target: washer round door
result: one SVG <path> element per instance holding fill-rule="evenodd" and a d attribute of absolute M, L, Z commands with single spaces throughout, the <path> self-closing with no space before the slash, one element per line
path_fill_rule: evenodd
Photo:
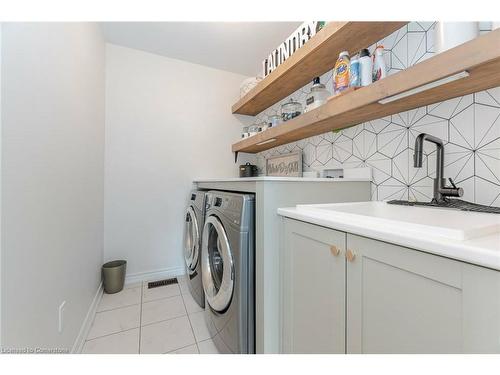
<path fill-rule="evenodd" d="M 215 216 L 209 216 L 205 222 L 202 238 L 202 255 L 201 260 L 203 287 L 207 301 L 212 309 L 218 312 L 222 312 L 226 310 L 230 304 L 234 288 L 234 270 L 233 259 L 226 232 L 219 219 Z"/>
<path fill-rule="evenodd" d="M 199 227 L 195 212 L 194 211 L 192 206 L 188 207 L 186 214 L 184 236 L 184 256 L 188 272 L 191 274 L 195 271 L 199 256 L 199 246 L 200 242 L 199 237 Z"/>

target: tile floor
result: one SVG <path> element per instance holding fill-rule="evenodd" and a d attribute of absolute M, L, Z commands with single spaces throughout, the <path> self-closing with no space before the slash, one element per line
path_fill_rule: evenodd
<path fill-rule="evenodd" d="M 90 330 L 82 352 L 88 354 L 159 354 L 163 353 L 176 354 L 217 354 L 218 352 L 212 341 L 204 320 L 203 309 L 199 307 L 191 296 L 184 276 L 179 276 L 177 284 L 148 289 L 146 282 L 127 285 L 121 292 L 114 294 L 104 294 L 97 309 L 96 315 Z"/>

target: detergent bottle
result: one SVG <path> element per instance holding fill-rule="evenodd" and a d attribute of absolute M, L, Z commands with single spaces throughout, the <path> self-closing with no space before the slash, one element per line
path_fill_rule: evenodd
<path fill-rule="evenodd" d="M 387 75 L 387 71 L 385 61 L 383 55 L 384 46 L 378 45 L 375 50 L 373 54 L 373 82 L 377 81 L 386 77 Z"/>
<path fill-rule="evenodd" d="M 348 51 L 344 51 L 339 54 L 339 57 L 335 65 L 334 70 L 334 90 L 335 94 L 337 94 L 348 88 L 350 83 L 350 60 Z"/>

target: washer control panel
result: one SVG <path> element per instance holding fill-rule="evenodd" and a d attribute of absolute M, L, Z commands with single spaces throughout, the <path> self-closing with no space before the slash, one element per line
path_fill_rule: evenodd
<path fill-rule="evenodd" d="M 212 208 L 220 210 L 232 223 L 239 225 L 241 221 L 243 206 L 245 199 L 245 195 L 235 193 L 223 192 L 212 191 L 207 193 L 206 200 L 206 211 Z"/>

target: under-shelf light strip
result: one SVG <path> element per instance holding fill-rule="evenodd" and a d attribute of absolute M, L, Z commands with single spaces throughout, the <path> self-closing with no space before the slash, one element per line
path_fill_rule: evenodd
<path fill-rule="evenodd" d="M 453 75 L 434 81 L 398 94 L 391 96 L 385 98 L 378 101 L 378 103 L 382 104 L 386 104 L 409 96 L 440 86 L 469 76 L 469 74 L 466 70 Z"/>
<path fill-rule="evenodd" d="M 273 142 L 277 141 L 276 140 L 275 138 L 271 138 L 273 139 L 266 140 L 262 142 L 255 144 L 258 146 Z"/>

